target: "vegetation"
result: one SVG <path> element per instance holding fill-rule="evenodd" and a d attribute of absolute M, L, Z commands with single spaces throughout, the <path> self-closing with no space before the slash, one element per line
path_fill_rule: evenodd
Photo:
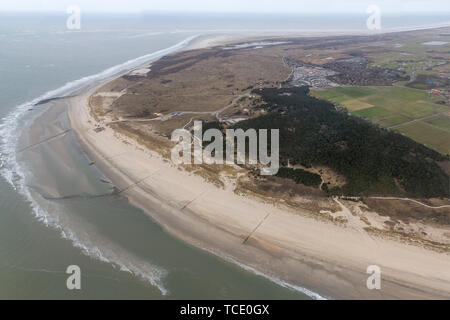
<path fill-rule="evenodd" d="M 267 105 L 268 114 L 260 117 L 240 122 L 234 128 L 276 129 L 280 129 L 280 162 L 284 167 L 288 164 L 309 167 L 315 164 L 328 166 L 346 177 L 348 183 L 341 188 L 334 188 L 328 192 L 349 195 L 405 195 L 413 197 L 425 197 L 448 196 L 450 191 L 449 177 L 437 163 L 447 161 L 448 157 L 426 147 L 398 133 L 384 129 L 361 118 L 352 116 L 346 112 L 338 111 L 332 103 L 309 96 L 309 89 L 306 87 L 281 89 L 267 88 L 260 92 L 255 89 L 254 94 L 260 94 Z M 297 178 L 303 174 L 281 170 L 280 174 L 303 183 L 304 178 Z"/>
<path fill-rule="evenodd" d="M 448 107 L 437 103 L 437 97 L 431 97 L 424 91 L 402 87 L 339 87 L 324 90 L 311 92 L 314 96 L 328 100 L 338 104 L 344 107 L 351 113 L 368 119 L 385 127 L 392 127 L 411 138 L 430 147 L 444 154 L 450 154 L 450 149 L 449 143 L 450 137 L 450 131 L 445 129 L 448 128 L 449 118 L 445 115 L 448 111 Z M 441 117 L 437 125 L 430 123 L 429 120 L 437 117 Z M 447 125 L 443 125 L 446 121 Z"/>
<path fill-rule="evenodd" d="M 320 186 L 322 180 L 320 175 L 313 173 L 307 171 L 302 169 L 284 168 L 280 168 L 277 174 L 278 177 L 284 178 L 288 178 L 294 180 L 296 183 L 305 185 L 307 186 L 316 187 L 316 188 Z"/>

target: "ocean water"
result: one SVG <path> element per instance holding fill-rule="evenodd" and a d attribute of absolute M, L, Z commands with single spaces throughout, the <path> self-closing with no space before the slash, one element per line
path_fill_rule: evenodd
<path fill-rule="evenodd" d="M 68 94 L 84 86 L 109 77 L 123 70 L 180 49 L 196 36 L 211 32 L 227 32 L 241 30 L 333 30 L 365 28 L 365 17 L 344 18 L 334 17 L 290 16 L 284 19 L 274 16 L 246 17 L 242 15 L 226 16 L 174 16 L 151 15 L 121 16 L 82 16 L 82 30 L 70 31 L 66 29 L 66 16 L 55 14 L 15 14 L 1 13 L 0 18 L 0 286 L 0 299 L 56 298 L 69 299 L 109 298 L 114 299 L 134 298 L 139 299 L 218 298 L 243 299 L 298 299 L 321 298 L 305 288 L 291 286 L 233 263 L 227 262 L 209 253 L 185 244 L 164 232 L 161 227 L 121 197 L 89 197 L 109 192 L 111 186 L 101 181 L 104 177 L 96 168 L 90 166 L 73 133 L 21 152 L 22 147 L 44 139 L 54 132 L 68 128 L 63 103 L 56 107 L 50 103 L 33 107 L 33 102 L 46 98 Z M 431 17 L 394 19 L 390 22 L 393 28 L 445 22 L 445 17 Z M 70 265 L 79 265 L 82 273 L 82 290 L 69 291 L 66 286 L 66 268 Z M 75 194 L 81 196 L 67 199 L 48 199 Z M 53 155 L 54 146 L 64 150 L 63 154 Z M 35 130 L 30 134 L 26 129 L 31 123 Z"/>

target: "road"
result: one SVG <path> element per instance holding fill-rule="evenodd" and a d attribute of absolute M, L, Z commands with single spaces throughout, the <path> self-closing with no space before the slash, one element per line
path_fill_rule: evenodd
<path fill-rule="evenodd" d="M 450 205 L 435 206 L 431 206 L 418 201 L 413 199 L 407 198 L 388 197 L 368 197 L 372 199 L 391 200 L 410 201 L 426 207 L 431 209 L 435 209 L 450 208 Z"/>
<path fill-rule="evenodd" d="M 171 115 L 176 114 L 176 116 L 190 114 L 200 115 L 203 114 L 214 115 L 219 120 L 219 114 L 232 107 L 236 105 L 241 98 L 250 96 L 251 92 L 247 92 L 247 93 L 240 95 L 236 97 L 227 105 L 217 110 L 213 111 L 173 111 L 168 115 L 164 115 L 159 117 L 148 119 L 121 119 L 108 122 L 108 124 L 123 122 L 145 122 L 158 120 L 163 121 L 170 119 Z M 192 117 L 188 123 L 183 127 L 185 128 L 193 119 Z"/>
<path fill-rule="evenodd" d="M 442 112 L 444 113 L 435 113 L 430 115 L 424 116 L 426 117 L 419 118 L 404 122 L 388 127 L 388 129 L 396 128 L 397 127 L 412 123 L 419 121 L 425 120 L 429 118 L 431 118 L 437 116 L 446 114 L 446 112 Z M 429 125 L 431 125 L 430 123 Z"/>

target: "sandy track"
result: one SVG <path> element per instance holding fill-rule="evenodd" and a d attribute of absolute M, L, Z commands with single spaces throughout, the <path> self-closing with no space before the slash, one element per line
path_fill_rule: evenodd
<path fill-rule="evenodd" d="M 426 204 L 421 202 L 414 199 L 407 198 L 389 197 L 368 197 L 372 199 L 385 200 L 391 200 L 408 201 L 413 202 L 415 203 L 431 209 L 439 209 L 450 208 L 450 205 L 432 206 Z"/>

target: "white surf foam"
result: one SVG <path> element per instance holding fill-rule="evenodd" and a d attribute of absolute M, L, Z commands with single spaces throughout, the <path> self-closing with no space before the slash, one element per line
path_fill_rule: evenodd
<path fill-rule="evenodd" d="M 159 289 L 162 295 L 167 295 L 168 291 L 164 286 L 162 280 L 167 276 L 168 272 L 164 269 L 141 259 L 129 253 L 122 248 L 115 245 L 98 246 L 94 243 L 100 242 L 104 242 L 103 239 L 97 239 L 94 241 L 89 240 L 89 235 L 84 234 L 83 241 L 78 240 L 78 237 L 71 229 L 63 230 L 60 223 L 56 227 L 60 229 L 63 237 L 72 241 L 74 246 L 80 249 L 84 254 L 109 264 L 121 271 L 137 276 Z"/>
<path fill-rule="evenodd" d="M 108 248 L 95 246 L 91 241 L 81 240 L 74 231 L 66 225 L 61 224 L 57 215 L 50 214 L 37 200 L 38 194 L 33 194 L 26 184 L 26 177 L 30 174 L 24 166 L 19 163 L 16 151 L 21 128 L 26 124 L 24 118 L 30 108 L 40 101 L 72 93 L 86 86 L 99 81 L 103 81 L 135 67 L 181 49 L 188 45 L 196 36 L 192 36 L 168 48 L 133 59 L 107 69 L 97 74 L 89 76 L 67 83 L 61 87 L 46 93 L 33 100 L 29 101 L 18 106 L 0 121 L 0 173 L 6 181 L 28 201 L 36 218 L 47 226 L 57 229 L 61 232 L 62 237 L 71 240 L 74 246 L 78 248 L 85 254 L 107 263 L 117 266 L 120 270 L 134 274 L 144 279 L 159 289 L 163 295 L 169 293 L 164 287 L 161 280 L 167 273 L 164 269 L 157 267 L 139 259 L 129 256 L 124 258 Z"/>
<path fill-rule="evenodd" d="M 241 263 L 230 257 L 226 255 L 218 253 L 206 248 L 201 248 L 210 253 L 220 257 L 225 260 L 237 265 L 241 268 L 245 270 L 253 273 L 257 275 L 265 278 L 281 286 L 304 294 L 315 300 L 328 300 L 327 298 L 315 292 L 303 287 L 289 283 L 285 281 L 275 277 L 270 276 L 261 272 L 254 268 Z"/>

